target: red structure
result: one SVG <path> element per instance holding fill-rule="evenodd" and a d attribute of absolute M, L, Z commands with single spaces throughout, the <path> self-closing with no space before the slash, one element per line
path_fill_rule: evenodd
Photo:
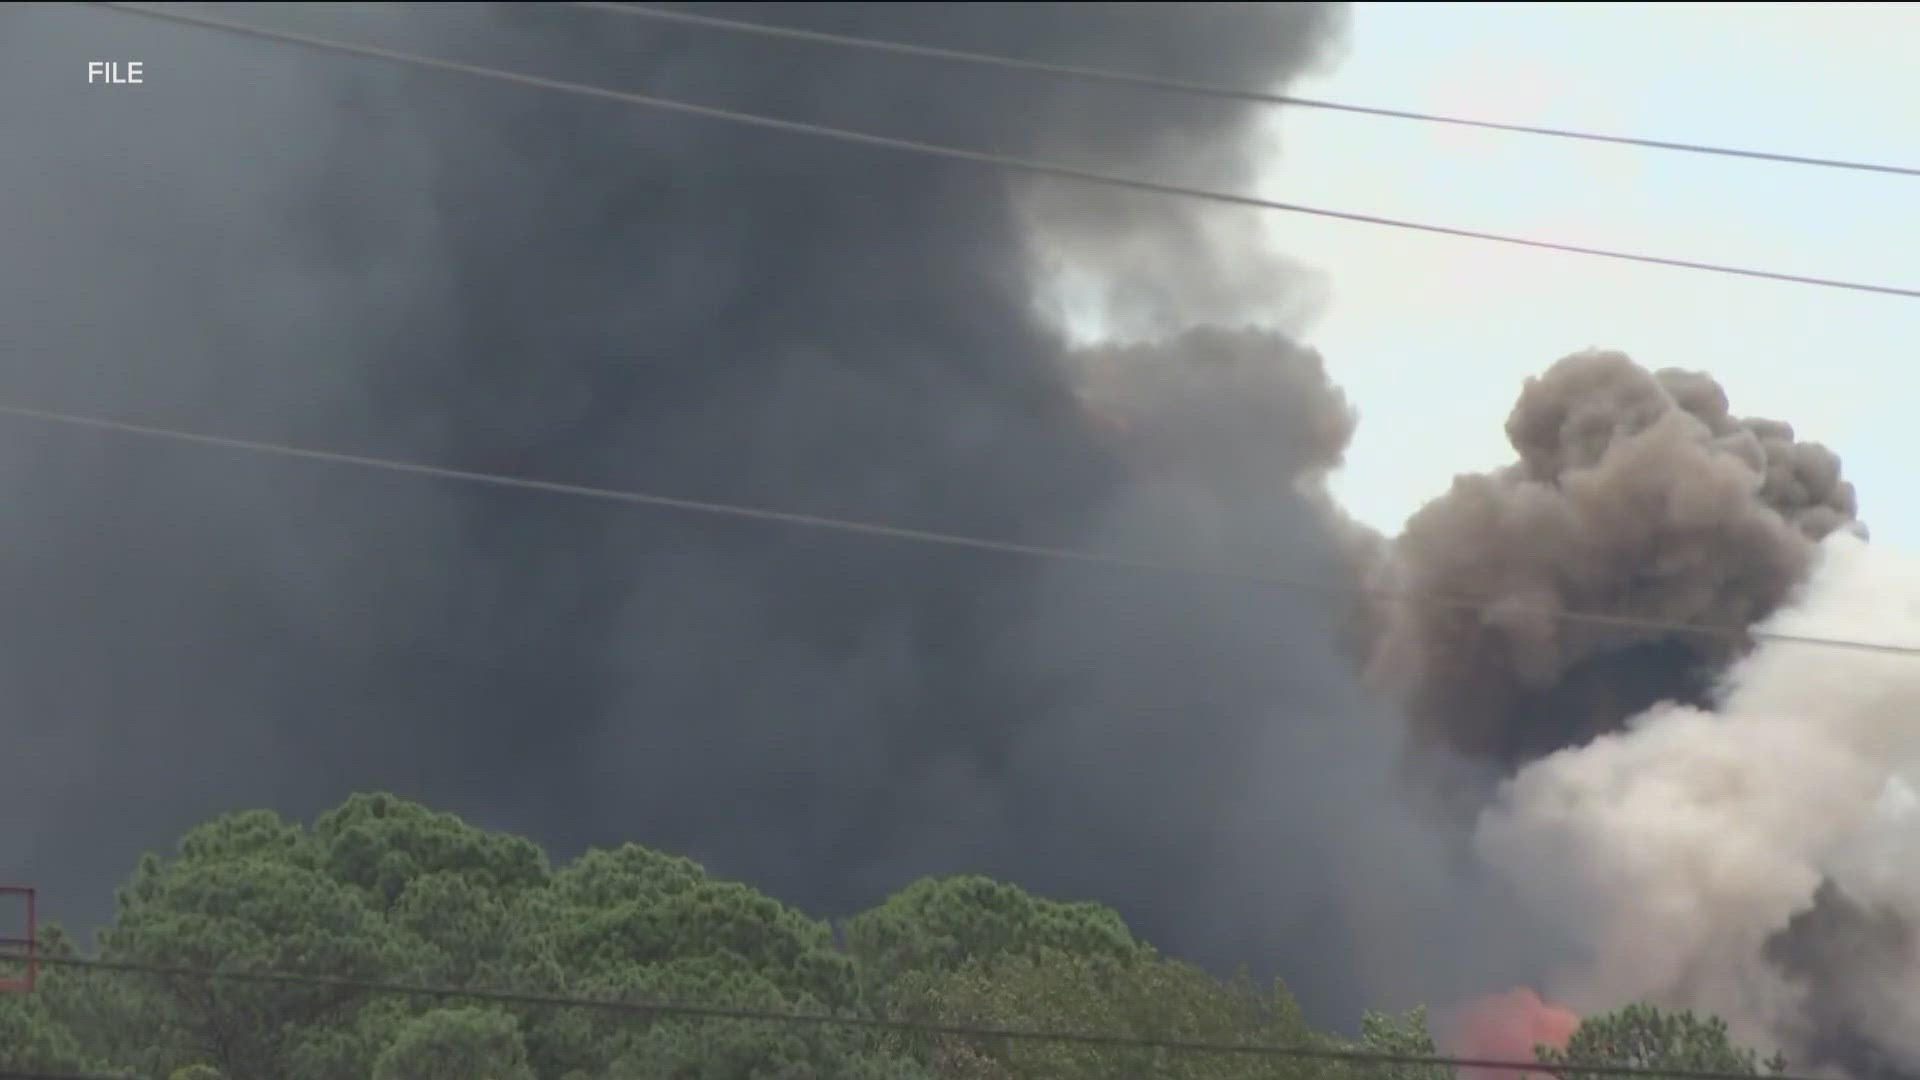
<path fill-rule="evenodd" d="M 0 976 L 0 993 L 26 993 L 33 989 L 37 972 L 37 924 L 35 891 L 32 887 L 0 886 L 0 902 L 17 897 L 24 902 L 24 926 L 22 935 L 0 937 L 0 961 L 6 974 Z"/>

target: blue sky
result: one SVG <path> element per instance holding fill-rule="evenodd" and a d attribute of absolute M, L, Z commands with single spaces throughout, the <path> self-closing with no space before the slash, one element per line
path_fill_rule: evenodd
<path fill-rule="evenodd" d="M 1724 383 L 1736 414 L 1777 417 L 1839 451 L 1877 543 L 1920 552 L 1920 502 L 1905 491 L 1905 463 L 1918 457 L 1920 301 L 1539 252 L 1285 214 L 1247 211 L 1277 246 L 1324 275 L 1328 299 L 1304 330 L 1363 414 L 1359 435 L 1336 489 L 1361 520 L 1390 532 L 1456 474 L 1510 460 L 1501 425 L 1523 379 L 1566 353 L 1592 346 L 1624 349 L 1645 365 L 1707 369 Z M 1920 5 L 1359 5 L 1345 55 L 1294 93 L 1372 105 L 1814 155 L 1920 166 L 1920 75 L 1910 49 L 1920 38 Z M 1274 198 L 1555 240 L 1920 288 L 1920 180 L 1500 134 L 1309 110 L 1275 109 L 1275 163 L 1260 192 Z"/>

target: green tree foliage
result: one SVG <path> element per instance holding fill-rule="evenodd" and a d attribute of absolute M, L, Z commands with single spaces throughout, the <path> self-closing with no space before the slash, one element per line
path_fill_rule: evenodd
<path fill-rule="evenodd" d="M 479 1008 L 454 1008 L 430 1011 L 406 1022 L 378 1057 L 371 1080 L 535 1080 L 515 1016 L 498 1010 Z"/>
<path fill-rule="evenodd" d="M 1426 1011 L 1423 1007 L 1400 1016 L 1374 1011 L 1363 1013 L 1360 1039 L 1344 1047 L 1361 1052 L 1427 1057 L 1440 1055 L 1430 1032 Z M 1328 1077 L 1346 1076 L 1350 1080 L 1454 1080 L 1454 1070 L 1447 1066 L 1381 1062 L 1357 1061 L 1341 1065 L 1328 1065 L 1319 1074 Z"/>
<path fill-rule="evenodd" d="M 666 1077 L 678 1080 L 731 1080 L 750 1077 L 786 1080 L 911 1080 L 918 1071 L 899 1049 L 886 1046 L 871 1031 L 734 1019 L 667 1017 L 646 1023 L 604 1015 L 597 1020 L 598 1038 L 592 1042 L 603 1054 L 600 1071 L 586 1070 L 589 1074 L 616 1077 Z M 622 985 L 596 987 L 596 994 L 628 1001 L 678 1001 L 757 1011 L 820 1013 L 828 1009 L 821 1001 L 786 994 L 773 979 L 756 973 L 731 957 L 681 958 L 634 972 Z"/>
<path fill-rule="evenodd" d="M 391 795 L 360 795 L 321 816 L 310 829 L 260 810 L 229 814 L 188 831 L 171 857 L 145 856 L 119 894 L 116 916 L 98 937 L 100 959 L 238 974 L 293 971 L 325 977 L 311 983 L 48 965 L 33 995 L 0 997 L 0 1068 L 83 1072 L 145 1080 L 1025 1080 L 1151 1077 L 1169 1080 L 1453 1080 L 1439 1067 L 940 1035 L 754 1019 L 384 992 L 368 984 L 391 983 L 765 1012 L 915 1019 L 950 1025 L 1107 1032 L 1156 1039 L 1433 1054 L 1424 1014 L 1364 1016 L 1357 1041 L 1311 1030 L 1284 987 L 1217 979 L 1196 967 L 1159 956 L 1106 907 L 1039 897 L 978 875 L 922 879 L 844 923 L 838 943 L 830 926 L 741 884 L 713 879 L 695 862 L 632 845 L 592 851 L 556 868 L 526 839 L 486 830 Z M 1600 1060 L 1760 1073 L 1755 1055 L 1732 1046 L 1720 1022 L 1638 1008 L 1588 1022 L 1556 1061 Z M 75 957 L 73 942 L 49 926 L 39 944 L 49 958 Z"/>
<path fill-rule="evenodd" d="M 312 830 L 312 842 L 322 870 L 336 881 L 362 889 L 371 903 L 383 910 L 390 909 L 421 878 L 442 875 L 505 895 L 546 885 L 549 874 L 544 853 L 526 838 L 474 828 L 452 814 L 437 812 L 387 794 L 355 795 L 343 805 L 321 816 Z"/>
<path fill-rule="evenodd" d="M 77 970 L 31 999 L 0 1003 L 0 1032 L 17 1059 L 48 1068 L 110 1063 L 144 1077 L 204 1076 L 221 1080 L 348 1080 L 499 1076 L 530 1080 L 612 1080 L 632 1076 L 703 1080 L 911 1077 L 914 1068 L 869 1032 L 727 1020 L 693 1020 L 542 1005 L 481 1009 L 372 991 L 369 982 L 498 989 L 645 1002 L 668 1001 L 784 1011 L 861 1011 L 854 961 L 835 945 L 830 927 L 743 885 L 713 880 L 695 863 L 633 846 L 591 852 L 555 870 L 535 845 L 387 795 L 362 795 L 321 816 L 310 830 L 259 810 L 228 815 L 190 830 L 172 858 L 145 857 L 120 893 L 117 916 L 100 935 L 100 957 L 182 968 L 314 973 L 333 981 L 311 984 Z"/>
<path fill-rule="evenodd" d="M 424 949 L 386 923 L 356 890 L 296 860 L 258 851 L 184 853 L 181 859 L 164 867 L 147 864 L 113 925 L 100 938 L 103 957 L 180 967 L 305 972 L 342 980 L 376 980 L 408 977 L 423 967 Z M 361 1065 L 354 1047 L 341 1045 L 333 1026 L 351 1021 L 368 994 L 350 985 L 311 985 L 170 977 L 151 979 L 148 994 L 115 1023 L 122 1033 L 146 1046 L 130 1062 L 156 1072 L 199 1061 L 211 1064 L 232 1080 L 290 1075 L 295 1062 L 327 1060 L 345 1069 Z"/>
<path fill-rule="evenodd" d="M 1117 914 L 1104 906 L 1083 902 L 1062 902 L 1034 896 L 1015 886 L 976 875 L 923 878 L 891 896 L 873 909 L 847 921 L 843 928 L 846 949 L 858 963 L 870 994 L 883 1001 L 904 974 L 947 972 L 967 963 L 1010 957 L 1037 959 L 1050 953 L 1128 961 L 1150 957 L 1153 950 L 1133 937 Z"/>
<path fill-rule="evenodd" d="M 1778 1056 L 1763 1062 L 1756 1051 L 1734 1045 L 1725 1022 L 1717 1018 L 1699 1018 L 1689 1012 L 1667 1012 L 1645 1004 L 1636 1004 L 1614 1013 L 1584 1020 L 1563 1050 L 1543 1049 L 1539 1056 L 1542 1062 L 1561 1066 L 1600 1063 L 1658 1069 L 1715 1071 L 1756 1075 L 1784 1072 L 1787 1063 Z M 1596 1074 L 1569 1070 L 1557 1073 L 1568 1080 L 1601 1080 Z"/>
<path fill-rule="evenodd" d="M 914 973 L 900 983 L 903 1012 L 938 1024 L 1119 1033 L 1147 1039 L 1332 1047 L 1334 1042 L 1308 1028 L 1291 996 L 1279 985 L 1265 991 L 1244 978 L 1224 982 L 1187 963 L 1157 958 L 1080 956 L 1054 950 L 1039 956 L 1008 954 L 966 963 L 953 970 Z M 938 1075 L 958 1080 L 1101 1080 L 1112 1077 L 1164 1077 L 1170 1080 L 1293 1080 L 1324 1075 L 1324 1063 L 1246 1054 L 1189 1053 L 1158 1049 L 983 1037 L 940 1037 L 920 1042 L 915 1048 Z"/>
<path fill-rule="evenodd" d="M 11 993 L 0 995 L 0 1068 L 60 1071 L 81 1069 L 85 1063 L 80 1042 L 64 1018 L 49 1008 L 52 1003 L 47 993 L 26 994 Z M 47 955 L 69 955 L 72 950 L 57 927 L 42 927 L 36 947 Z M 0 964 L 0 975 L 11 980 L 23 974 L 22 962 L 10 954 Z M 52 979 L 51 969 L 44 969 L 40 980 L 43 986 Z"/>
<path fill-rule="evenodd" d="M 830 927 L 741 884 L 711 880 L 696 863 L 629 845 L 617 849 L 591 851 L 555 874 L 537 905 L 545 944 L 570 993 L 637 1003 L 666 1001 L 755 1010 L 861 1013 L 854 961 L 834 947 Z M 899 1069 L 867 1033 L 731 1020 L 637 1019 L 629 1014 L 554 1009 L 530 1042 L 545 1076 L 656 1076 L 704 1080 L 737 1077 L 857 1077 L 872 1069 Z"/>
<path fill-rule="evenodd" d="M 82 1071 L 90 1066 L 74 1033 L 47 1009 L 44 997 L 36 995 L 11 994 L 0 998 L 0 1068 L 8 1069 L 58 1071 Z"/>

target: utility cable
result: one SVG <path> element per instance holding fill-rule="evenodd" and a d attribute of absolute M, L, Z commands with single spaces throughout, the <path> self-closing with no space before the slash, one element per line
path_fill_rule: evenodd
<path fill-rule="evenodd" d="M 571 7 L 749 35 L 1003 69 L 1098 83 L 1250 103 L 1307 108 L 1541 136 L 1782 163 L 1920 177 L 1920 168 L 1708 145 L 1476 119 L 1346 103 L 1078 66 L 1048 63 L 1004 56 L 781 26 L 632 3 L 618 3 L 605 0 L 572 0 Z"/>
<path fill-rule="evenodd" d="M 73 957 L 40 957 L 40 964 L 173 978 L 219 979 L 246 983 L 328 987 L 388 995 L 484 1001 L 521 1006 L 579 1008 L 646 1016 L 767 1022 L 803 1026 L 882 1030 L 983 1040 L 1001 1040 L 1260 1057 L 1351 1062 L 1365 1064 L 1484 1069 L 1526 1073 L 1553 1073 L 1691 1080 L 1752 1080 L 1752 1074 L 1727 1071 L 1585 1063 L 1544 1066 L 1539 1062 L 1390 1052 L 1313 1046 L 1259 1044 L 1165 1038 L 1106 1032 L 1007 1027 L 699 1005 L 665 1001 L 649 1002 L 345 978 L 293 972 L 223 970 Z M 1810 1077 L 1776 1076 L 1774 1080 L 1815 1080 Z"/>
<path fill-rule="evenodd" d="M 200 433 L 1 404 L 0 415 L 138 437 L 432 478 L 872 537 L 1198 579 L 1236 581 L 1305 592 L 1417 604 L 1470 612 L 1487 612 L 1488 601 L 1406 590 L 1337 587 L 1322 582 L 1229 568 L 1208 568 L 1129 558 L 1096 552 L 969 536 L 862 521 L 562 482 L 473 471 L 377 457 Z M 1920 655 L 1919 646 L 1680 622 L 1613 614 L 1560 609 L 1536 613 L 1562 622 L 1743 640 L 1773 641 L 1908 656 Z M 1503 606 L 1502 610 L 1520 614 L 1533 613 Z"/>
<path fill-rule="evenodd" d="M 971 162 L 1016 171 L 1171 196 L 1294 213 L 1510 245 L 1744 277 L 1920 299 L 1920 289 L 1795 274 L 1541 240 L 1305 205 L 1121 176 L 1011 156 L 873 134 L 697 104 L 354 43 L 230 22 L 205 16 L 155 10 L 135 5 L 97 0 L 95 5 L 119 12 L 319 50 L 393 62 L 761 128 Z"/>

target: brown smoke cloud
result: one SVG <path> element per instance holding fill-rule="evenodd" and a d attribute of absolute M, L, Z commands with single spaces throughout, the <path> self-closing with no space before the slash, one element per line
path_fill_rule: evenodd
<path fill-rule="evenodd" d="M 1912 857 L 1881 848 L 1865 873 L 1859 853 L 1895 819 L 1868 808 L 1885 784 L 1900 792 L 1907 740 L 1898 730 L 1910 667 L 1717 635 L 1567 621 L 1571 611 L 1744 630 L 1769 620 L 1790 631 L 1812 620 L 1825 636 L 1904 637 L 1905 620 L 1890 599 L 1882 634 L 1861 634 L 1856 624 L 1879 597 L 1907 595 L 1904 569 L 1873 556 L 1837 456 L 1776 420 L 1734 417 L 1724 389 L 1706 373 L 1646 369 L 1619 352 L 1589 351 L 1568 356 L 1525 384 L 1505 426 L 1518 460 L 1493 472 L 1463 476 L 1415 515 L 1371 571 L 1374 585 L 1484 606 L 1383 603 L 1368 676 L 1401 702 L 1418 761 L 1465 762 L 1483 784 L 1442 786 L 1473 821 L 1474 862 L 1514 888 L 1526 910 L 1555 928 L 1585 957 L 1553 969 L 1554 993 L 1590 1012 L 1644 1000 L 1719 1014 L 1750 1044 L 1789 1049 L 1805 1067 L 1834 1066 L 1857 1078 L 1898 1075 L 1919 1061 L 1902 990 L 1915 971 L 1916 885 L 1904 875 Z M 1556 1012 L 1526 991 L 1482 1000 L 1455 1026 L 1491 1057 L 1530 1051 L 1530 1017 Z M 1857 668 L 1844 691 L 1831 685 L 1836 664 Z M 1882 764 L 1860 755 L 1867 743 L 1893 756 Z"/>
<path fill-rule="evenodd" d="M 1398 589 L 1485 602 L 1483 611 L 1407 603 L 1389 610 L 1371 674 L 1404 700 L 1417 741 L 1506 769 L 1596 737 L 1660 701 L 1702 704 L 1716 676 L 1742 647 L 1732 639 L 1570 622 L 1559 617 L 1569 611 L 1740 628 L 1770 615 L 1806 576 L 1816 541 L 1842 527 L 1857 530 L 1855 494 L 1828 448 L 1795 440 L 1792 427 L 1776 420 L 1734 418 L 1720 384 L 1703 373 L 1645 369 L 1618 352 L 1590 351 L 1566 357 L 1526 384 L 1505 426 L 1519 461 L 1498 471 L 1464 477 L 1413 516 L 1395 543 L 1385 582 Z"/>

